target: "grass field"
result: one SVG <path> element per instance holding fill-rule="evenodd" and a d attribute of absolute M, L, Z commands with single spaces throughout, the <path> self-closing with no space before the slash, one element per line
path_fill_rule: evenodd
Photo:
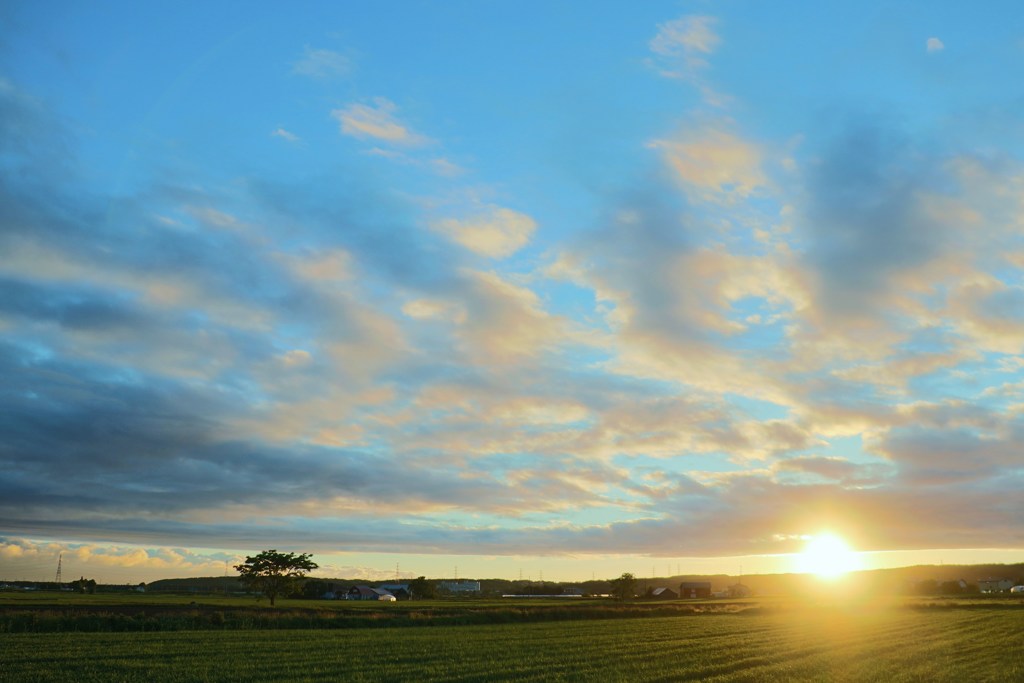
<path fill-rule="evenodd" d="M 384 629 L 201 631 L 146 633 L 0 633 L 0 681 L 685 681 L 1024 681 L 1024 609 L 978 607 L 858 609 L 833 607 L 807 607 L 692 616 Z"/>

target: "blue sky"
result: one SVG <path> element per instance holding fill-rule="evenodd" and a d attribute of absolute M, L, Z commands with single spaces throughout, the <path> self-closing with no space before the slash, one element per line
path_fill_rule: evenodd
<path fill-rule="evenodd" d="M 340 3 L 8 3 L 0 13 L 0 359 L 0 574 L 46 576 L 62 550 L 85 572 L 117 580 L 219 571 L 241 554 L 271 547 L 315 553 L 329 571 L 370 576 L 395 573 L 518 576 L 520 571 L 565 579 L 658 569 L 780 571 L 807 536 L 830 530 L 883 563 L 1023 560 L 1024 322 L 1023 18 L 1011 3 L 820 3 L 684 2 L 613 3 L 398 2 Z"/>

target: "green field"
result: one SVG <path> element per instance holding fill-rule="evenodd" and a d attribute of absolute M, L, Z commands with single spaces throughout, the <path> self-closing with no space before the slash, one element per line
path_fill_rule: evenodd
<path fill-rule="evenodd" d="M 434 625 L 415 628 L 367 628 L 224 631 L 212 630 L 142 633 L 0 633 L 0 681 L 672 681 L 691 680 L 714 681 L 1024 681 L 1024 609 L 1011 604 L 968 607 L 862 609 L 833 607 L 807 607 L 669 617 L 622 618 L 460 626 Z"/>

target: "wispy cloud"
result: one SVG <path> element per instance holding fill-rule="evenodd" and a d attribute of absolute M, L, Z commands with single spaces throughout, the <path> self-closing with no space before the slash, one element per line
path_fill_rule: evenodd
<path fill-rule="evenodd" d="M 306 46 L 303 57 L 294 63 L 292 67 L 293 73 L 304 76 L 325 79 L 347 76 L 351 72 L 352 66 L 351 61 L 340 53 L 326 49 L 317 49 Z"/>
<path fill-rule="evenodd" d="M 297 135 L 281 127 L 277 127 L 271 134 L 272 136 L 281 138 L 291 143 L 295 143 L 301 140 Z"/>
<path fill-rule="evenodd" d="M 650 40 L 649 47 L 653 52 L 668 57 L 682 57 L 689 66 L 704 66 L 701 55 L 711 54 L 720 42 L 720 37 L 714 32 L 715 18 L 707 16 L 687 16 L 658 25 L 658 33 Z"/>
<path fill-rule="evenodd" d="M 342 134 L 362 139 L 371 139 L 393 144 L 412 146 L 424 144 L 428 139 L 414 132 L 406 125 L 399 121 L 396 115 L 397 105 L 382 96 L 373 99 L 371 104 L 355 103 L 341 109 L 332 110 L 331 116 L 338 120 Z"/>
<path fill-rule="evenodd" d="M 363 152 L 369 156 L 383 158 L 402 165 L 424 169 L 433 174 L 444 177 L 453 178 L 464 174 L 466 170 L 454 162 L 444 157 L 426 157 L 422 155 L 409 154 L 395 149 L 386 149 L 379 147 L 374 147 Z"/>
<path fill-rule="evenodd" d="M 767 177 L 761 169 L 761 152 L 756 145 L 724 130 L 713 128 L 691 132 L 676 140 L 656 140 L 649 143 L 649 147 L 662 151 L 666 160 L 689 193 L 699 197 L 729 201 L 748 196 L 767 184 Z"/>
<path fill-rule="evenodd" d="M 647 62 L 664 77 L 685 80 L 700 90 L 706 102 L 716 106 L 724 105 L 728 98 L 717 92 L 703 79 L 703 73 L 709 65 L 708 58 L 717 48 L 721 40 L 714 29 L 717 21 L 714 17 L 693 15 L 683 17 L 658 25 L 657 33 L 649 42 L 649 48 L 656 55 Z"/>
<path fill-rule="evenodd" d="M 462 246 L 478 254 L 492 258 L 506 258 L 527 245 L 536 228 L 536 222 L 530 217 L 522 213 L 506 208 L 492 206 L 469 219 L 445 219 L 434 222 L 432 228 Z"/>
<path fill-rule="evenodd" d="M 929 53 L 939 52 L 945 49 L 943 41 L 936 37 L 929 37 L 926 42 L 926 51 Z"/>

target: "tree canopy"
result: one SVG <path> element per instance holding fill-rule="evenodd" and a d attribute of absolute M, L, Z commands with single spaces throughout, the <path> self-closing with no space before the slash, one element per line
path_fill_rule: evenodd
<path fill-rule="evenodd" d="M 628 572 L 615 579 L 611 580 L 612 594 L 619 600 L 631 599 L 635 597 L 636 579 L 634 575 Z"/>
<path fill-rule="evenodd" d="M 270 549 L 253 556 L 247 556 L 245 562 L 234 567 L 239 572 L 241 581 L 252 590 L 259 591 L 268 598 L 272 607 L 278 595 L 289 592 L 299 584 L 307 573 L 318 568 L 318 564 L 312 561 L 311 554 L 280 553 L 275 549 Z"/>
<path fill-rule="evenodd" d="M 433 582 L 428 581 L 423 575 L 409 582 L 409 590 L 411 597 L 418 599 L 431 599 L 436 597 L 436 590 Z"/>
<path fill-rule="evenodd" d="M 96 592 L 97 582 L 93 579 L 85 579 L 83 577 L 78 580 L 70 582 L 69 586 L 74 590 L 80 593 L 89 593 L 91 594 Z"/>

